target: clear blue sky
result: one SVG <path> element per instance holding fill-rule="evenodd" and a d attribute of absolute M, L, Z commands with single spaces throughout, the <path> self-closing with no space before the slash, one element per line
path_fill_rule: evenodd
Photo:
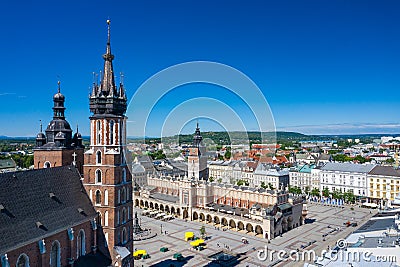
<path fill-rule="evenodd" d="M 199 60 L 220 62 L 236 68 L 253 80 L 262 91 L 270 105 L 278 130 L 293 130 L 306 133 L 365 133 L 369 132 L 400 133 L 400 1 L 369 1 L 363 0 L 319 1 L 159 1 L 6 1 L 1 3 L 2 23 L 0 49 L 2 53 L 0 93 L 0 135 L 19 136 L 33 136 L 39 131 L 39 118 L 46 125 L 52 118 L 52 97 L 57 89 L 57 80 L 61 79 L 61 89 L 66 98 L 66 117 L 73 128 L 78 123 L 82 133 L 88 136 L 89 126 L 88 92 L 92 82 L 92 72 L 102 70 L 106 39 L 106 19 L 111 18 L 112 51 L 115 56 L 114 64 L 115 72 L 124 72 L 129 96 L 133 95 L 137 88 L 151 76 L 167 67 L 180 63 Z M 242 115 L 247 113 L 237 99 L 216 93 L 211 86 L 199 89 L 203 94 L 194 93 L 200 86 L 192 85 L 188 90 L 169 95 L 179 102 L 195 97 L 204 97 L 213 92 L 216 99 L 228 99 L 230 105 Z M 166 97 L 153 112 L 167 114 L 172 106 Z M 202 130 L 213 130 L 216 124 L 205 124 Z M 148 135 L 157 135 L 157 130 L 150 130 Z M 162 121 L 154 119 L 154 125 Z"/>

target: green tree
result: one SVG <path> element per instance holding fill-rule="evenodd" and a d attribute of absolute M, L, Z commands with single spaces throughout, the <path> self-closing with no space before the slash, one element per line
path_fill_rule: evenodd
<path fill-rule="evenodd" d="M 209 182 L 213 182 L 215 180 L 213 176 L 210 176 L 208 180 Z"/>
<path fill-rule="evenodd" d="M 244 180 L 241 180 L 241 179 L 237 181 L 237 185 L 240 186 L 244 185 Z"/>
<path fill-rule="evenodd" d="M 310 194 L 313 196 L 320 196 L 320 193 L 318 188 L 314 188 L 312 189 Z"/>
<path fill-rule="evenodd" d="M 267 187 L 267 186 L 264 181 L 262 182 L 261 183 L 260 187 L 266 189 Z"/>
<path fill-rule="evenodd" d="M 219 178 L 218 181 L 218 183 L 221 183 L 222 182 L 222 178 Z"/>
<path fill-rule="evenodd" d="M 330 196 L 330 192 L 328 188 L 324 188 L 322 191 L 322 195 L 325 197 L 329 197 Z"/>

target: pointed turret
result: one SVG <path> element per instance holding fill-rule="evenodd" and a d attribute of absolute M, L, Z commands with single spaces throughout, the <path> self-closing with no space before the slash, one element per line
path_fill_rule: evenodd
<path fill-rule="evenodd" d="M 45 143 L 46 145 L 46 138 L 43 132 L 42 131 L 42 122 L 40 119 L 40 131 L 37 135 L 36 140 L 36 147 L 40 147 L 44 145 Z"/>

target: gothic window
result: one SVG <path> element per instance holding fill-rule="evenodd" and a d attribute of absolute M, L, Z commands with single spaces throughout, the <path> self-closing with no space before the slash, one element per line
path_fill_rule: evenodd
<path fill-rule="evenodd" d="M 50 267 L 59 267 L 61 266 L 60 255 L 60 244 L 57 240 L 55 241 L 54 241 L 51 248 L 50 257 Z"/>
<path fill-rule="evenodd" d="M 121 195 L 122 203 L 124 203 L 126 202 L 126 189 L 124 188 L 122 188 L 122 194 L 121 192 L 122 197 Z"/>
<path fill-rule="evenodd" d="M 104 226 L 108 226 L 108 211 L 105 211 L 104 216 Z"/>
<path fill-rule="evenodd" d="M 101 170 L 97 169 L 95 174 L 96 178 L 96 183 L 102 183 L 102 174 Z"/>
<path fill-rule="evenodd" d="M 108 247 L 108 233 L 105 233 L 105 247 Z"/>
<path fill-rule="evenodd" d="M 79 232 L 79 234 L 77 240 L 77 257 L 79 257 L 85 255 L 86 252 L 85 247 L 85 233 L 83 229 L 82 228 Z"/>
<path fill-rule="evenodd" d="M 122 169 L 122 176 L 123 182 L 126 182 L 126 169 Z"/>
<path fill-rule="evenodd" d="M 18 259 L 16 266 L 17 267 L 29 267 L 29 257 L 25 254 L 21 254 Z"/>
<path fill-rule="evenodd" d="M 108 190 L 105 190 L 104 195 L 105 193 L 104 200 L 104 205 L 108 205 Z"/>
<path fill-rule="evenodd" d="M 122 242 L 124 245 L 127 241 L 127 237 L 126 228 L 123 228 L 122 233 Z"/>
<path fill-rule="evenodd" d="M 97 122 L 96 132 L 97 134 L 97 144 L 101 144 L 101 123 L 99 119 Z"/>
<path fill-rule="evenodd" d="M 118 209 L 117 214 L 117 225 L 121 224 L 120 223 L 120 213 Z"/>
<path fill-rule="evenodd" d="M 113 145 L 114 143 L 114 120 L 111 120 L 110 123 L 110 144 Z"/>
<path fill-rule="evenodd" d="M 92 197 L 93 192 L 91 188 L 89 191 L 89 197 L 92 202 L 93 199 L 93 195 Z"/>
<path fill-rule="evenodd" d="M 97 151 L 96 156 L 96 164 L 101 164 L 102 163 L 101 152 L 102 151 Z"/>
<path fill-rule="evenodd" d="M 97 190 L 95 196 L 95 204 L 97 205 L 101 205 L 101 194 L 100 190 Z"/>
<path fill-rule="evenodd" d="M 126 221 L 126 211 L 125 207 L 122 211 L 122 223 L 125 223 Z"/>
<path fill-rule="evenodd" d="M 47 160 L 44 164 L 44 168 L 50 168 L 51 166 L 50 162 L 48 161 Z"/>

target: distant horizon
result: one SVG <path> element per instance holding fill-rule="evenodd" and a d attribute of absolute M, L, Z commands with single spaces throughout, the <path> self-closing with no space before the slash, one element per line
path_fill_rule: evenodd
<path fill-rule="evenodd" d="M 276 133 L 292 133 L 299 134 L 307 136 L 361 136 L 371 135 L 384 136 L 391 136 L 395 137 L 400 136 L 400 132 L 394 133 L 363 133 L 353 134 L 355 133 L 348 134 L 344 133 L 338 134 L 307 134 L 299 132 L 293 131 L 289 131 L 277 130 Z M 0 135 L 0 139 L 4 139 L 8 138 L 15 139 L 34 139 L 37 137 L 35 136 L 16 136 Z M 216 133 L 225 132 L 227 131 L 219 131 L 205 130 L 207 131 L 202 131 L 202 133 L 208 133 L 212 132 Z M 144 137 L 136 136 L 127 136 L 128 139 L 141 139 Z M 86 135 L 84 134 L 81 136 L 85 139 L 90 139 L 90 134 Z M 161 136 L 146 136 L 143 138 L 161 138 Z M 180 133 L 180 135 L 190 135 L 194 133 L 191 133 L 186 132 L 184 133 Z M 162 136 L 165 137 L 172 137 L 176 135 L 169 135 L 167 136 Z M 241 131 L 228 131 L 231 132 L 243 132 Z M 246 131 L 249 132 L 260 132 L 258 131 Z M 270 133 L 268 132 L 263 132 L 266 133 Z"/>

